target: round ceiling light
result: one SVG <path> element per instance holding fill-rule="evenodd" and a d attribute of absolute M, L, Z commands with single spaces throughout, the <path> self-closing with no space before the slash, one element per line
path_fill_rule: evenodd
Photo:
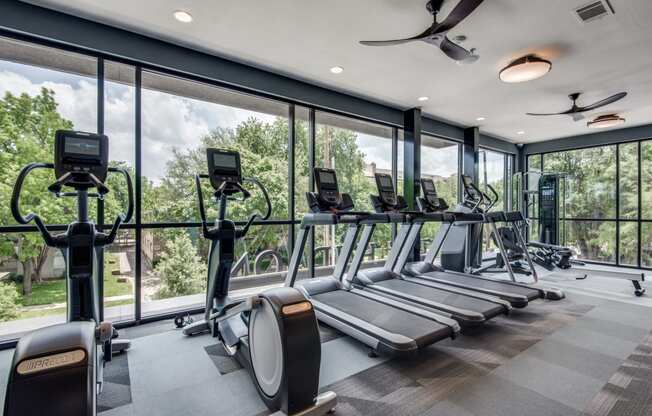
<path fill-rule="evenodd" d="M 192 16 L 189 12 L 181 10 L 178 10 L 173 13 L 174 18 L 178 21 L 184 23 L 189 23 L 193 21 L 193 17 Z"/>
<path fill-rule="evenodd" d="M 476 120 L 477 121 L 482 122 L 480 121 L 485 121 L 486 119 L 485 117 L 479 116 L 481 117 L 477 117 Z"/>
<path fill-rule="evenodd" d="M 517 131 L 517 135 L 524 135 L 525 133 L 525 131 L 521 130 L 519 131 Z"/>
<path fill-rule="evenodd" d="M 330 67 L 330 72 L 334 74 L 340 74 L 345 70 L 341 67 L 339 66 L 335 66 L 331 68 Z"/>
<path fill-rule="evenodd" d="M 421 96 L 417 98 L 418 101 L 423 102 L 428 101 L 429 99 L 429 97 L 425 96 Z"/>
<path fill-rule="evenodd" d="M 502 81 L 508 83 L 517 83 L 529 81 L 542 77 L 548 73 L 552 67 L 551 62 L 533 55 L 527 55 L 511 62 L 511 63 L 501 70 L 499 76 Z"/>
<path fill-rule="evenodd" d="M 587 127 L 592 128 L 596 128 L 596 129 L 613 127 L 624 123 L 625 119 L 621 117 L 616 114 L 609 114 L 607 115 L 599 116 L 591 121 L 587 122 Z"/>

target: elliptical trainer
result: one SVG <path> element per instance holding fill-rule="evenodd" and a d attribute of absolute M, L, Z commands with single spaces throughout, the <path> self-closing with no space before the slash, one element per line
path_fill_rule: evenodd
<path fill-rule="evenodd" d="M 129 349 L 129 340 L 114 340 L 118 334 L 109 322 L 99 322 L 100 313 L 99 270 L 98 257 L 105 246 L 112 244 L 122 223 L 131 220 L 134 205 L 131 180 L 126 170 L 108 167 L 108 139 L 106 135 L 60 130 L 56 132 L 54 163 L 31 163 L 22 169 L 14 186 L 11 202 L 12 214 L 18 223 L 27 224 L 34 221 L 47 246 L 62 249 L 66 263 L 67 303 L 67 322 L 32 331 L 20 339 L 15 350 L 7 387 L 4 416 L 19 416 L 42 415 L 57 416 L 80 415 L 89 416 L 96 415 L 96 396 L 101 392 L 104 362 L 111 360 L 112 353 Z M 66 232 L 56 235 L 51 234 L 40 217 L 34 213 L 23 215 L 20 211 L 20 195 L 25 179 L 35 169 L 54 169 L 57 180 L 47 189 L 57 197 L 76 197 L 78 218 L 69 225 Z M 118 216 L 108 234 L 101 232 L 88 216 L 88 197 L 103 198 L 109 191 L 104 182 L 109 171 L 124 174 L 128 189 L 128 211 Z M 64 192 L 63 187 L 71 187 L 75 192 Z M 91 188 L 96 188 L 96 193 L 88 193 Z"/>
<path fill-rule="evenodd" d="M 336 403 L 336 396 L 332 391 L 318 395 L 321 346 L 316 317 L 311 303 L 296 288 L 282 287 L 267 290 L 257 295 L 239 299 L 228 297 L 232 266 L 235 256 L 235 242 L 246 235 L 256 218 L 268 219 L 272 210 L 271 202 L 264 186 L 254 178 L 242 177 L 239 152 L 208 148 L 207 153 L 209 175 L 195 175 L 203 237 L 210 241 L 205 317 L 202 321 L 186 323 L 181 315 L 174 320 L 178 327 L 187 323 L 182 332 L 188 336 L 210 331 L 214 337 L 218 337 L 226 352 L 248 370 L 260 396 L 269 409 L 283 415 L 322 415 L 332 410 Z M 234 221 L 226 219 L 227 201 L 244 201 L 250 197 L 250 192 L 242 186 L 243 182 L 251 182 L 259 188 L 266 202 L 267 212 L 263 217 L 253 213 L 243 227 L 237 227 Z M 208 227 L 200 179 L 209 179 L 218 208 L 218 217 L 213 228 Z"/>

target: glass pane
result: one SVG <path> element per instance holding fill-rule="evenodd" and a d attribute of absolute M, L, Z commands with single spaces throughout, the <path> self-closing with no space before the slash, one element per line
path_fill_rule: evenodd
<path fill-rule="evenodd" d="M 196 172 L 206 172 L 205 148 L 212 147 L 235 149 L 241 153 L 243 175 L 256 177 L 266 186 L 272 199 L 274 219 L 288 219 L 288 108 L 286 104 L 228 91 L 205 84 L 144 71 L 142 96 L 143 170 L 147 185 L 143 187 L 143 214 L 145 222 L 181 222 L 198 221 L 193 177 Z"/>
<path fill-rule="evenodd" d="M 544 160 L 544 172 L 566 173 L 565 189 L 562 193 L 565 197 L 565 214 L 567 218 L 593 218 L 597 219 L 610 218 L 615 218 L 616 178 L 616 146 L 605 146 L 600 147 L 546 154 Z"/>
<path fill-rule="evenodd" d="M 527 170 L 530 171 L 538 171 L 540 172 L 542 168 L 541 165 L 541 155 L 537 154 L 535 155 L 529 155 L 527 158 Z"/>
<path fill-rule="evenodd" d="M 488 150 L 480 150 L 479 159 L 479 180 L 482 190 L 488 184 L 496 191 L 498 200 L 491 210 L 498 211 L 503 210 L 505 206 L 504 201 L 504 196 L 507 183 L 507 179 L 505 176 L 505 154 Z M 495 194 L 488 190 L 485 192 L 493 199 Z"/>
<path fill-rule="evenodd" d="M 104 285 L 103 289 L 104 297 L 104 319 L 113 322 L 136 319 L 134 310 L 135 294 L 134 286 L 135 280 L 135 230 L 121 230 L 118 235 L 114 244 L 106 248 L 104 256 Z"/>
<path fill-rule="evenodd" d="M 637 265 L 638 237 L 638 222 L 622 221 L 620 223 L 620 248 L 619 246 L 620 263 L 630 265 Z"/>
<path fill-rule="evenodd" d="M 152 315 L 203 306 L 205 302 L 208 254 L 210 242 L 201 236 L 199 229 L 193 228 L 171 228 L 167 229 L 143 229 L 142 250 L 142 263 L 143 277 L 142 300 L 143 315 Z M 258 225 L 251 227 L 246 237 L 236 243 L 236 249 L 229 294 L 234 297 L 257 293 L 266 288 L 277 285 L 281 285 L 285 277 L 288 261 L 287 245 L 288 225 Z"/>
<path fill-rule="evenodd" d="M 652 219 L 652 141 L 641 141 L 641 187 L 642 193 L 641 214 L 643 219 Z"/>
<path fill-rule="evenodd" d="M 636 219 L 638 216 L 638 143 L 632 143 L 619 145 L 620 179 L 619 178 L 620 204 L 620 218 Z"/>
<path fill-rule="evenodd" d="M 40 233 L 34 232 L 28 233 L 12 233 L 0 234 L 0 322 L 0 340 L 13 339 L 28 331 L 66 321 L 66 299 L 65 264 L 61 250 L 44 247 Z M 13 252 L 27 253 L 27 256 L 16 257 Z"/>
<path fill-rule="evenodd" d="M 129 173 L 132 180 L 132 185 L 135 185 L 135 67 L 118 63 L 106 61 L 105 66 L 105 100 L 104 104 L 105 122 L 105 133 L 109 138 L 109 153 L 111 166 L 125 168 Z M 112 223 L 118 214 L 123 212 L 127 209 L 128 203 L 127 189 L 122 175 L 111 173 L 106 181 L 111 191 L 105 199 L 105 223 Z M 136 222 L 133 217 L 131 223 Z"/>
<path fill-rule="evenodd" d="M 616 221 L 581 221 L 565 220 L 565 244 L 574 250 L 578 258 L 582 259 L 606 262 L 615 262 L 616 226 Z"/>
<path fill-rule="evenodd" d="M 404 187 L 404 150 L 404 132 L 401 128 L 398 131 L 397 156 L 397 176 L 396 180 L 397 194 L 400 195 L 404 195 L 403 191 Z"/>
<path fill-rule="evenodd" d="M 10 194 L 19 169 L 31 162 L 53 162 L 54 132 L 59 129 L 72 129 L 95 132 L 97 128 L 97 59 L 59 50 L 0 37 L 0 136 L 0 202 L 0 226 L 17 224 L 9 210 Z M 52 171 L 35 171 L 26 182 L 21 200 L 24 211 L 35 210 L 47 224 L 65 224 L 74 220 L 76 211 L 73 198 L 56 198 L 46 190 L 55 179 Z"/>
<path fill-rule="evenodd" d="M 459 165 L 459 146 L 457 143 L 448 141 L 430 136 L 423 135 L 421 149 L 421 174 L 422 178 L 431 178 L 434 180 L 439 197 L 444 199 L 451 208 L 456 204 L 458 199 Z"/>

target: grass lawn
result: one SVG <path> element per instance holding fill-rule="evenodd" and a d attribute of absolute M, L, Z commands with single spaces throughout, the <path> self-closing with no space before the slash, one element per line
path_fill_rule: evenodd
<path fill-rule="evenodd" d="M 37 310 L 33 310 L 20 312 L 16 320 L 22 319 L 43 317 L 53 315 L 65 315 L 66 311 L 65 306 L 61 308 L 41 309 Z M 126 300 L 110 301 L 105 303 L 105 308 L 114 306 L 132 304 L 134 299 L 124 299 Z"/>
<path fill-rule="evenodd" d="M 33 284 L 31 296 L 21 296 L 21 302 L 23 306 L 46 305 L 56 303 L 62 303 L 66 301 L 66 286 L 65 279 L 59 279 L 57 280 L 51 280 Z M 125 295 L 133 293 L 132 288 L 132 284 L 130 281 L 119 283 L 117 277 L 112 274 L 113 270 L 118 268 L 117 259 L 111 254 L 107 253 L 105 262 L 104 285 L 104 296 L 107 297 Z M 115 258 L 115 263 L 110 263 L 109 258 Z"/>

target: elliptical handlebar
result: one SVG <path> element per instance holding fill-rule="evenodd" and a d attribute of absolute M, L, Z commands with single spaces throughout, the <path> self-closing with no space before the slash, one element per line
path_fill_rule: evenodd
<path fill-rule="evenodd" d="M 133 216 L 134 208 L 134 204 L 133 187 L 129 173 L 126 169 L 114 167 L 109 167 L 107 171 L 112 172 L 121 173 L 125 178 L 127 184 L 128 200 L 128 207 L 127 212 L 118 214 L 108 234 L 98 232 L 97 239 L 98 244 L 103 245 L 108 245 L 112 244 L 117 236 L 117 233 L 121 225 L 130 221 Z M 98 182 L 106 191 L 102 193 L 102 189 L 97 185 L 99 197 L 102 198 L 109 190 L 104 184 L 98 181 Z M 91 174 L 94 184 L 97 178 Z"/>
<path fill-rule="evenodd" d="M 21 170 L 14 185 L 11 200 L 11 211 L 14 218 L 19 224 L 27 224 L 33 221 L 42 235 L 47 246 L 56 247 L 61 246 L 64 242 L 48 231 L 46 225 L 38 215 L 32 212 L 24 216 L 20 209 L 20 194 L 25 180 L 31 171 L 38 169 L 54 169 L 55 167 L 53 163 L 34 162 L 27 165 Z M 134 208 L 134 202 L 133 187 L 129 173 L 125 169 L 110 167 L 108 171 L 120 173 L 125 176 L 128 190 L 128 208 L 126 213 L 119 214 L 115 220 L 108 234 L 98 233 L 97 238 L 97 245 L 103 245 L 112 244 L 117 236 L 117 232 L 122 224 L 130 221 L 133 216 Z M 68 184 L 73 178 L 73 174 L 67 173 L 56 180 L 48 189 L 58 197 L 63 196 L 75 196 L 77 193 L 62 192 L 62 188 Z M 97 197 L 102 198 L 110 191 L 94 174 L 88 174 L 91 183 L 98 189 Z"/>
<path fill-rule="evenodd" d="M 250 197 L 252 194 L 239 183 L 235 182 L 223 182 L 214 194 L 220 204 L 225 204 L 227 199 L 229 200 L 242 202 Z M 265 200 L 266 206 L 266 214 L 255 213 L 250 215 L 246 223 L 242 228 L 237 231 L 240 237 L 245 235 L 255 220 L 260 218 L 263 221 L 268 220 L 272 213 L 272 204 L 267 191 L 263 184 L 255 178 L 247 177 L 243 177 L 241 180 L 255 184 L 261 191 Z M 203 192 L 201 188 L 201 179 L 209 179 L 211 175 L 203 174 L 195 174 L 195 183 L 197 190 L 199 201 L 199 212 L 202 225 L 202 232 L 205 238 L 209 238 L 210 234 L 206 214 L 203 196 Z M 223 221 L 225 213 L 225 208 L 219 207 L 219 219 Z M 233 198 L 232 195 L 238 193 L 242 194 L 242 198 Z M 224 191 L 228 188 L 231 190 L 228 195 Z M 232 191 L 235 188 L 236 192 Z"/>

